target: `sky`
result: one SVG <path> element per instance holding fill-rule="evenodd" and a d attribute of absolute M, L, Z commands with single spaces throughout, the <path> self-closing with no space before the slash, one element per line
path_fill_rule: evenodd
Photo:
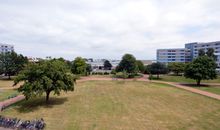
<path fill-rule="evenodd" d="M 185 43 L 194 42 L 199 42 L 220 41 L 220 0 L 134 0 L 0 0 L 0 43 L 14 44 L 15 51 L 24 55 L 31 57 L 44 57 L 48 56 L 57 57 L 63 57 L 71 60 L 78 56 L 86 58 L 96 58 L 119 59 L 126 53 L 131 53 L 138 59 L 156 59 L 156 49 L 165 48 L 183 48 Z"/>

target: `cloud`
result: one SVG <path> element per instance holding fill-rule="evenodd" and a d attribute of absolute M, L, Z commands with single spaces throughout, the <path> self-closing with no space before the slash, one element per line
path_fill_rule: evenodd
<path fill-rule="evenodd" d="M 156 55 L 156 49 L 160 48 L 179 47 L 183 47 L 185 43 L 197 41 L 214 41 L 219 40 L 220 21 L 219 17 L 220 13 L 219 7 L 220 3 L 218 0 L 184 0 L 180 1 L 172 0 L 95 0 L 77 0 L 79 1 L 65 0 L 61 1 L 57 0 L 40 0 L 36 1 L 22 0 L 0 0 L 0 42 L 14 44 L 17 52 L 30 56 L 41 57 L 51 56 L 56 57 L 61 56 L 68 59 L 72 59 L 77 56 L 100 58 L 104 58 L 119 59 L 125 53 L 132 53 L 139 59 L 155 59 Z"/>

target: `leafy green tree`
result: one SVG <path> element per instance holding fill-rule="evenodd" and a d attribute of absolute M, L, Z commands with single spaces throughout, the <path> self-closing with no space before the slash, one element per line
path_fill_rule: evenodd
<path fill-rule="evenodd" d="M 17 53 L 13 52 L 8 52 L 6 53 L 1 53 L 0 56 L 0 72 L 5 74 L 10 80 L 11 78 L 11 76 L 16 74 L 24 68 L 25 64 L 29 63 L 28 62 L 28 59 L 22 55 L 20 54 L 19 56 Z"/>
<path fill-rule="evenodd" d="M 201 49 L 199 50 L 198 51 L 198 56 L 205 56 L 206 54 L 204 50 L 205 49 Z"/>
<path fill-rule="evenodd" d="M 107 70 L 111 70 L 112 66 L 112 64 L 107 60 L 105 60 L 104 65 L 104 69 Z"/>
<path fill-rule="evenodd" d="M 148 66 L 148 69 L 150 70 L 148 70 L 150 74 L 156 74 L 157 75 L 157 79 L 159 79 L 159 75 L 162 74 L 167 74 L 168 73 L 168 69 L 165 64 L 157 62 L 158 63 L 154 63 Z"/>
<path fill-rule="evenodd" d="M 171 62 L 173 63 L 169 63 L 168 66 L 169 71 L 173 72 L 177 75 L 179 75 L 179 74 L 184 72 L 185 67 L 185 63 L 175 62 Z"/>
<path fill-rule="evenodd" d="M 213 53 L 215 52 L 213 48 L 208 48 L 206 54 L 208 57 L 213 58 L 216 62 L 217 58 L 217 56 Z"/>
<path fill-rule="evenodd" d="M 92 66 L 89 64 L 87 64 L 86 67 L 86 75 L 90 75 L 90 74 L 92 71 Z"/>
<path fill-rule="evenodd" d="M 192 62 L 187 65 L 186 66 L 184 75 L 187 79 L 188 78 L 196 80 L 198 87 L 200 84 L 202 79 L 203 80 L 212 80 L 216 78 L 217 78 L 216 68 L 217 66 L 213 58 L 211 58 L 207 56 L 200 56 L 197 58 Z"/>
<path fill-rule="evenodd" d="M 73 74 L 82 75 L 86 75 L 86 70 L 87 66 L 86 62 L 83 58 L 79 57 L 75 58 L 75 59 L 72 64 L 72 72 Z"/>
<path fill-rule="evenodd" d="M 46 93 L 46 102 L 50 101 L 49 100 L 50 92 L 54 92 L 54 95 L 60 95 L 62 90 L 63 92 L 72 91 L 74 90 L 74 77 L 70 70 L 68 68 L 66 63 L 58 60 L 51 60 L 49 61 L 43 61 L 37 64 L 33 63 L 28 65 L 25 69 L 18 74 L 14 81 L 15 85 L 19 83 L 20 82 L 24 81 L 24 83 L 18 90 L 18 91 L 23 93 L 26 97 L 26 99 L 43 95 L 43 93 Z"/>
<path fill-rule="evenodd" d="M 145 67 L 142 61 L 138 60 L 136 61 L 139 72 L 144 73 L 145 69 Z"/>
<path fill-rule="evenodd" d="M 122 58 L 121 62 L 119 64 L 116 69 L 117 72 L 121 72 L 126 71 L 126 72 L 131 74 L 133 73 L 137 73 L 138 69 L 136 61 L 136 59 L 133 55 L 129 54 L 125 54 Z"/>

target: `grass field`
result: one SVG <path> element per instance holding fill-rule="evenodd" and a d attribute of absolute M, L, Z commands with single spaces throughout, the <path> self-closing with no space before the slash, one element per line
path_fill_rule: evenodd
<path fill-rule="evenodd" d="M 59 97 L 53 96 L 50 105 L 45 105 L 44 98 L 40 98 L 22 102 L 7 109 L 3 112 L 1 114 L 11 117 L 18 117 L 24 119 L 44 118 L 47 124 L 47 130 L 105 130 L 127 129 L 148 130 L 208 130 L 206 129 L 215 130 L 220 130 L 220 101 L 209 98 L 178 89 L 167 85 L 142 82 L 105 81 L 89 81 L 91 82 L 78 83 L 75 92 L 70 92 Z"/>
<path fill-rule="evenodd" d="M 0 88 L 5 87 L 12 87 L 13 85 L 13 81 L 9 80 L 0 80 Z"/>
<path fill-rule="evenodd" d="M 160 80 L 164 81 L 173 82 L 188 83 L 196 83 L 195 80 L 185 78 L 184 76 L 179 76 L 165 75 L 161 75 L 160 77 L 161 79 Z M 220 77 L 216 78 L 218 79 L 212 80 L 202 80 L 201 84 L 202 83 L 220 83 Z"/>
<path fill-rule="evenodd" d="M 0 101 L 2 101 L 6 99 L 10 96 L 17 94 L 18 94 L 17 90 L 0 90 Z M 8 87 L 9 88 L 13 86 L 13 81 L 11 80 L 0 80 L 0 88 L 7 88 Z"/>

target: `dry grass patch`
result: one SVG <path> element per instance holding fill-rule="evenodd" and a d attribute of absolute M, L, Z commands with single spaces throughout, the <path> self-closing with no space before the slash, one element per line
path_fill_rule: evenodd
<path fill-rule="evenodd" d="M 47 124 L 47 129 L 52 130 L 71 130 L 106 129 L 110 130 L 115 129 L 126 129 L 171 130 L 204 130 L 209 129 L 216 130 L 220 130 L 220 101 L 219 101 L 195 94 L 162 84 L 140 82 L 106 81 L 89 81 L 91 82 L 78 83 L 75 92 L 71 92 L 58 97 L 53 97 L 50 104 L 46 105 L 44 102 L 45 98 L 40 98 L 28 101 L 22 102 L 6 110 L 2 114 L 7 116 L 18 117 L 24 119 L 30 119 L 43 117 Z"/>

